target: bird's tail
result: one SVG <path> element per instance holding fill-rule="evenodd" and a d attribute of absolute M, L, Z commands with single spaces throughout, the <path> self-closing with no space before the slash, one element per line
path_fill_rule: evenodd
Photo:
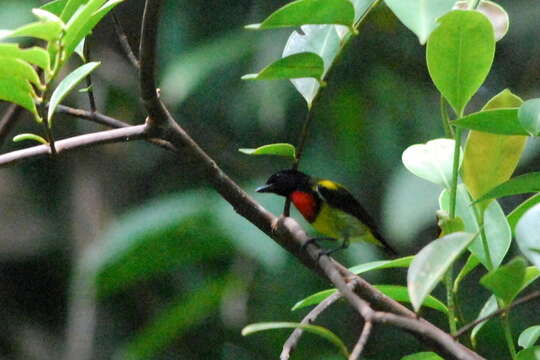
<path fill-rule="evenodd" d="M 371 234 L 376 240 L 377 244 L 382 247 L 389 257 L 394 258 L 398 257 L 399 254 L 397 252 L 392 246 L 390 246 L 383 236 L 375 229 L 372 229 Z"/>

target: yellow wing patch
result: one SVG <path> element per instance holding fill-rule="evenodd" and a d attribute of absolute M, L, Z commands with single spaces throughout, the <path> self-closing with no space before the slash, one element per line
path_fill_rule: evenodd
<path fill-rule="evenodd" d="M 319 185 L 332 190 L 336 190 L 340 188 L 340 186 L 336 183 L 332 181 L 328 180 L 323 180 L 318 182 Z"/>

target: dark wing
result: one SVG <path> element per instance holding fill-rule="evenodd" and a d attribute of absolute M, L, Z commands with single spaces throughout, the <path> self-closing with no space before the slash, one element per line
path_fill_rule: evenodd
<path fill-rule="evenodd" d="M 363 223 L 369 227 L 374 237 L 378 239 L 391 253 L 396 254 L 395 250 L 389 246 L 379 232 L 376 224 L 372 217 L 368 213 L 346 188 L 336 183 L 326 180 L 322 180 L 317 183 L 316 188 L 317 192 L 324 198 L 331 207 L 337 208 L 351 214 L 357 218 Z"/>

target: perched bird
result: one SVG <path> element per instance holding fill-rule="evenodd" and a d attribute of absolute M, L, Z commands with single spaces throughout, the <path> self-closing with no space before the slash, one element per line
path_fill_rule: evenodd
<path fill-rule="evenodd" d="M 396 254 L 379 233 L 373 220 L 360 204 L 345 187 L 330 180 L 319 180 L 297 170 L 282 170 L 272 175 L 264 185 L 256 189 L 257 192 L 266 193 L 273 193 L 288 198 L 295 206 L 307 221 L 319 232 L 335 240 L 342 239 L 343 241 L 341 246 L 330 251 L 331 252 L 348 247 L 350 241 L 365 241 L 385 248 L 389 253 Z"/>

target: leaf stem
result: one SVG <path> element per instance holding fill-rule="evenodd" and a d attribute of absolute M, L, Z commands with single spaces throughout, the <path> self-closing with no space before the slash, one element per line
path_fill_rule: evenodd
<path fill-rule="evenodd" d="M 459 164 L 461 149 L 461 141 L 462 129 L 456 127 L 454 137 L 455 143 L 453 159 L 453 163 L 452 182 L 450 192 L 450 204 L 449 215 L 450 219 L 455 219 L 456 207 L 457 189 L 459 174 Z M 462 114 L 459 114 L 458 118 L 462 118 Z"/>
<path fill-rule="evenodd" d="M 487 266 L 489 270 L 492 270 L 494 267 L 487 239 L 486 232 L 485 234 L 484 217 L 485 207 L 480 208 L 478 203 L 473 206 L 473 212 L 477 223 L 479 227 L 480 235 L 484 251 L 486 255 Z"/>
<path fill-rule="evenodd" d="M 454 300 L 453 283 L 453 268 L 451 265 L 449 269 L 445 275 L 445 282 L 447 301 L 448 315 L 448 319 L 449 323 L 450 333 L 454 333 L 457 331 L 456 310 L 456 305 Z"/>
<path fill-rule="evenodd" d="M 441 93 L 440 98 L 440 112 L 444 131 L 447 138 L 454 138 L 455 135 L 453 130 L 451 126 L 450 125 L 450 121 L 447 109 L 446 102 L 444 98 Z"/>
<path fill-rule="evenodd" d="M 509 320 L 509 314 L 510 313 L 506 312 L 501 315 L 501 320 L 504 333 L 508 349 L 511 355 L 512 360 L 513 360 L 517 359 L 517 355 L 515 345 L 514 343 Z M 500 303 L 501 302 L 498 298 L 498 302 Z"/>

